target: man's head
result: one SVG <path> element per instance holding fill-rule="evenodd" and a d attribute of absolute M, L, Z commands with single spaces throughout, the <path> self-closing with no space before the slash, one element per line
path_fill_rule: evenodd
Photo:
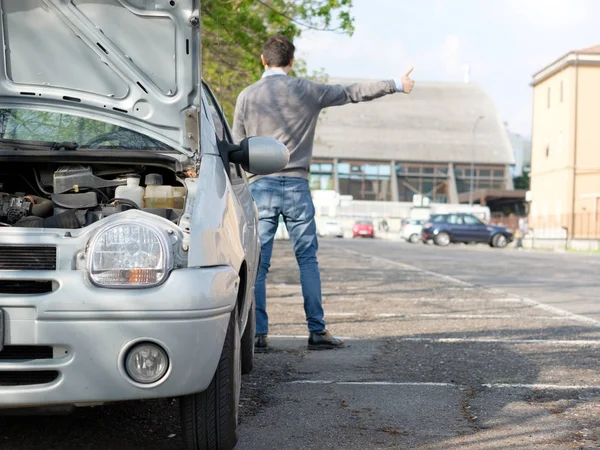
<path fill-rule="evenodd" d="M 279 68 L 284 69 L 286 73 L 290 71 L 294 60 L 295 47 L 289 39 L 281 35 L 277 35 L 270 37 L 264 45 L 263 49 L 263 53 L 261 56 L 262 62 L 265 68 Z"/>

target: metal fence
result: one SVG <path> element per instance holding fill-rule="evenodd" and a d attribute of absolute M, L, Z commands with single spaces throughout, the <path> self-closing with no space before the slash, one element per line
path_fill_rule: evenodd
<path fill-rule="evenodd" d="M 529 218 L 528 228 L 539 238 L 559 238 L 568 237 L 574 239 L 600 239 L 600 215 L 595 213 L 581 213 L 577 214 L 570 214 L 554 216 L 538 217 Z"/>

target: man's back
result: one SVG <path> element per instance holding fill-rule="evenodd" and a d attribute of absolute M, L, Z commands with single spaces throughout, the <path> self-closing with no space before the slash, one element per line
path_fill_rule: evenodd
<path fill-rule="evenodd" d="M 290 163 L 281 173 L 271 175 L 308 178 L 316 127 L 319 114 L 323 108 L 370 100 L 395 92 L 396 86 L 394 80 L 355 84 L 346 87 L 317 83 L 304 79 L 287 76 L 283 74 L 275 74 L 265 77 L 242 91 L 238 98 L 233 130 L 235 142 L 238 142 L 247 137 L 260 135 L 273 137 L 281 141 L 290 150 Z"/>

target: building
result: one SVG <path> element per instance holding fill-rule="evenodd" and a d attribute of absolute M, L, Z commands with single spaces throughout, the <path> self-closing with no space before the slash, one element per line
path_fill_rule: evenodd
<path fill-rule="evenodd" d="M 568 53 L 533 75 L 533 116 L 530 226 L 540 234 L 544 231 L 550 234 L 565 233 L 572 238 L 600 238 L 600 138 L 600 128 L 598 124 L 600 113 L 600 45 Z"/>
<path fill-rule="evenodd" d="M 519 134 L 509 132 L 509 135 L 513 151 L 515 161 L 515 165 L 513 166 L 512 173 L 513 178 L 522 177 L 525 173 L 529 173 L 531 169 L 531 153 L 532 143 L 530 139 L 527 139 Z"/>
<path fill-rule="evenodd" d="M 427 198 L 436 203 L 458 203 L 460 194 L 485 189 L 505 190 L 513 188 L 511 168 L 515 162 L 507 130 L 493 103 L 483 90 L 474 84 L 460 83 L 419 82 L 410 95 L 391 95 L 369 102 L 329 108 L 322 113 L 316 134 L 310 182 L 313 190 L 332 190 L 359 201 L 412 202 L 415 195 Z M 350 84 L 352 80 L 332 79 L 330 83 Z"/>

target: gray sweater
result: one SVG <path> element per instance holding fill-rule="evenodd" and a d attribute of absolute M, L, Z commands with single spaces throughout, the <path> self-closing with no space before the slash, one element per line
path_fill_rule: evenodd
<path fill-rule="evenodd" d="M 273 137 L 281 141 L 290 150 L 290 162 L 281 172 L 268 176 L 284 176 L 308 179 L 313 150 L 313 144 L 318 117 L 323 108 L 367 101 L 397 92 L 395 80 L 351 84 L 347 86 L 323 84 L 304 79 L 277 74 L 265 77 L 243 90 L 238 97 L 234 116 L 233 133 L 234 140 L 237 144 L 246 137 L 259 136 Z M 253 181 L 261 177 L 254 176 Z"/>

